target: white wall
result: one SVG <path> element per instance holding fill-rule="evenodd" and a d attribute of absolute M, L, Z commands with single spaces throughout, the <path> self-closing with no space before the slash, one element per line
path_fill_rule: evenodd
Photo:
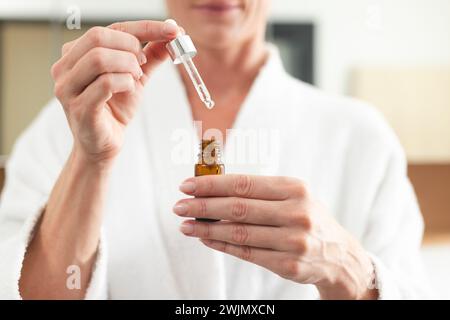
<path fill-rule="evenodd" d="M 450 65 L 450 0 L 272 0 L 273 8 L 272 19 L 298 21 L 317 21 L 317 43 L 316 78 L 319 86 L 331 92 L 346 93 L 349 72 L 352 67 L 358 65 L 403 65 L 407 66 L 418 65 Z M 47 17 L 51 15 L 64 15 L 68 5 L 77 4 L 81 9 L 83 18 L 125 19 L 142 18 L 144 12 L 150 16 L 164 16 L 164 0 L 0 0 L 0 17 Z"/>
<path fill-rule="evenodd" d="M 353 66 L 364 65 L 403 66 L 426 65 L 450 65 L 450 1 L 445 0 L 295 0 L 274 1 L 273 2 L 273 12 L 272 17 L 278 20 L 311 20 L 316 21 L 318 25 L 317 36 L 317 63 L 316 68 L 318 85 L 327 90 L 339 93 L 346 93 L 347 83 L 349 72 Z"/>

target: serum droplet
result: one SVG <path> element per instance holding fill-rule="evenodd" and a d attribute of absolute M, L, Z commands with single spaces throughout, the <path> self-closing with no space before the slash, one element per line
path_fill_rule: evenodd
<path fill-rule="evenodd" d="M 205 106 L 209 109 L 213 109 L 215 105 L 215 102 L 212 100 L 208 100 L 204 101 Z"/>

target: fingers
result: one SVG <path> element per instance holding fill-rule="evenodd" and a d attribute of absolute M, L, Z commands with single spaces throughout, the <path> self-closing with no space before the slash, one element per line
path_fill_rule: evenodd
<path fill-rule="evenodd" d="M 66 89 L 65 96 L 70 96 L 77 95 L 80 93 L 101 74 L 110 73 L 127 73 L 132 74 L 135 79 L 139 80 L 143 73 L 143 72 L 135 56 L 128 52 L 104 48 L 94 48 L 81 58 L 65 78 L 71 83 Z"/>
<path fill-rule="evenodd" d="M 90 82 L 85 83 L 90 78 L 93 82 L 92 75 L 108 72 L 122 73 L 127 72 L 134 74 L 139 78 L 144 74 L 147 76 L 142 78 L 142 83 L 146 82 L 148 76 L 154 68 L 169 56 L 165 47 L 165 43 L 173 39 L 182 30 L 178 27 L 168 22 L 150 21 L 133 21 L 127 22 L 115 23 L 107 28 L 101 27 L 96 27 L 92 28 L 81 37 L 64 45 L 62 49 L 62 58 L 52 66 L 51 73 L 56 82 L 71 72 L 70 79 L 76 80 L 76 84 L 71 91 L 74 92 L 84 89 Z M 108 57 L 101 58 L 99 52 L 106 52 L 107 49 L 134 54 L 137 64 L 144 67 L 137 69 L 134 62 L 130 66 L 130 70 L 111 70 L 101 67 L 109 67 L 113 65 L 107 62 Z M 96 52 L 97 56 L 87 64 L 94 63 L 94 69 L 83 69 L 86 65 L 80 62 L 90 55 L 91 55 Z M 86 76 L 78 81 L 75 76 L 79 74 L 86 74 Z M 148 42 L 146 48 L 142 49 L 141 42 Z M 100 64 L 101 73 L 97 69 Z M 147 63 L 148 56 L 151 60 Z M 78 65 L 78 70 L 73 71 Z"/>
<path fill-rule="evenodd" d="M 130 52 L 134 54 L 140 65 L 144 65 L 147 61 L 147 57 L 142 49 L 141 42 L 160 42 L 165 43 L 175 38 L 182 29 L 168 22 L 150 21 L 146 20 L 142 21 L 122 22 L 113 24 L 108 27 L 94 27 L 89 30 L 81 37 L 65 44 L 62 48 L 62 57 L 52 68 L 52 75 L 54 79 L 67 72 L 86 54 L 95 48 L 105 48 Z M 159 62 L 165 59 L 168 55 L 162 51 L 162 45 L 158 46 L 149 45 L 147 49 L 149 54 L 154 58 L 156 63 L 150 63 L 148 66 L 148 73 Z"/>
<path fill-rule="evenodd" d="M 72 48 L 77 42 L 80 39 L 75 39 L 75 40 L 68 42 L 63 45 L 61 50 L 62 56 L 66 55 Z"/>
<path fill-rule="evenodd" d="M 291 254 L 267 249 L 264 249 L 247 246 L 235 245 L 220 241 L 204 240 L 202 238 L 201 242 L 210 248 L 258 265 L 267 269 L 279 275 L 284 278 L 293 280 L 298 278 L 300 274 L 300 264 Z"/>
<path fill-rule="evenodd" d="M 220 197 L 236 197 L 271 200 L 285 200 L 291 197 L 304 196 L 306 192 L 304 185 L 297 179 L 286 177 L 273 177 L 242 175 L 212 175 L 210 176 L 201 176 L 188 179 L 180 186 L 180 190 L 186 194 L 198 197 L 209 197 L 213 196 Z"/>
<path fill-rule="evenodd" d="M 213 197 L 211 198 L 198 198 L 184 199 L 178 202 L 174 207 L 174 212 L 180 216 L 196 218 L 205 218 L 223 220 L 261 225 L 277 226 L 290 225 L 294 224 L 292 210 L 286 206 L 290 204 L 279 201 L 273 201 L 250 199 L 235 197 Z"/>
<path fill-rule="evenodd" d="M 63 55 L 66 54 L 60 62 L 66 70 L 70 69 L 87 53 L 94 48 L 99 47 L 130 52 L 134 54 L 140 64 L 146 63 L 146 57 L 142 50 L 141 42 L 137 38 L 130 34 L 108 28 L 100 27 L 93 27 L 84 34 L 83 36 L 76 40 L 68 43 L 63 46 Z"/>
<path fill-rule="evenodd" d="M 235 223 L 226 222 L 208 223 L 191 220 L 187 220 L 181 226 L 180 230 L 187 236 L 225 242 L 232 244 L 244 246 L 249 246 L 280 251 L 290 252 L 294 252 L 298 254 L 304 254 L 307 246 L 302 232 L 298 231 L 294 233 L 296 236 L 292 236 L 290 230 L 286 228 Z"/>
<path fill-rule="evenodd" d="M 169 22 L 165 22 L 146 20 L 136 21 L 123 22 L 115 23 L 109 26 L 109 28 L 133 35 L 137 38 L 142 42 L 154 41 L 161 41 L 166 42 L 175 38 L 180 30 L 177 26 Z"/>
<path fill-rule="evenodd" d="M 83 101 L 83 105 L 90 106 L 95 110 L 101 110 L 105 104 L 112 96 L 114 94 L 126 92 L 132 92 L 135 90 L 136 84 L 134 79 L 132 75 L 127 73 L 108 73 L 100 76 L 90 85 L 89 85 L 77 99 Z"/>

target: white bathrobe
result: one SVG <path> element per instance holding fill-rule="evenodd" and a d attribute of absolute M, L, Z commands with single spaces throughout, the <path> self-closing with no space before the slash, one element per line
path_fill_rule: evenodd
<path fill-rule="evenodd" d="M 224 153 L 227 173 L 293 176 L 305 181 L 314 196 L 323 202 L 337 221 L 359 240 L 373 260 L 380 297 L 386 299 L 421 298 L 428 290 L 419 254 L 423 225 L 415 196 L 407 177 L 405 157 L 397 138 L 378 113 L 371 107 L 351 99 L 331 96 L 291 77 L 284 70 L 277 50 L 270 46 L 270 58 L 260 72 L 238 116 L 234 128 L 242 130 L 229 135 Z M 197 138 L 184 87 L 176 70 L 170 61 L 157 70 L 146 87 L 142 104 L 126 132 L 125 143 L 113 171 L 104 212 L 104 221 L 97 260 L 86 299 L 315 299 L 319 297 L 316 287 L 286 280 L 263 268 L 207 248 L 197 238 L 188 238 L 179 232 L 181 219 L 171 212 L 175 201 L 185 197 L 177 188 L 183 180 L 193 175 Z M 7 179 L 0 205 L 0 299 L 20 299 L 18 286 L 23 258 L 35 224 L 71 149 L 72 137 L 60 103 L 53 99 L 18 141 L 7 165 Z M 238 159 L 241 153 L 255 146 L 237 146 L 241 132 L 258 132 L 259 149 L 269 148 L 250 159 Z"/>

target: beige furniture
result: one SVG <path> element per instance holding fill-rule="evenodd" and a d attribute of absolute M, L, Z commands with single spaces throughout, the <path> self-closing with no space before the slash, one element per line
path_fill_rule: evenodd
<path fill-rule="evenodd" d="M 61 24 L 53 25 L 47 22 L 0 22 L 0 154 L 9 154 L 18 135 L 24 130 L 53 95 L 53 82 L 50 75 L 50 67 L 60 56 L 60 49 L 63 43 L 79 36 L 84 30 L 68 30 Z"/>
<path fill-rule="evenodd" d="M 395 130 L 405 148 L 410 163 L 450 163 L 450 66 L 447 67 L 382 68 L 360 68 L 355 70 L 352 75 L 350 92 L 354 96 L 370 102 L 380 110 Z"/>
<path fill-rule="evenodd" d="M 430 243 L 439 243 L 446 242 L 450 244 L 450 164 L 420 164 L 409 166 L 409 176 L 414 186 L 424 216 L 426 228 L 426 233 L 425 242 Z"/>
<path fill-rule="evenodd" d="M 353 96 L 365 100 L 377 107 L 395 130 L 405 148 L 409 163 L 409 175 L 417 193 L 426 224 L 426 241 L 435 243 L 440 242 L 450 242 L 450 66 L 448 67 L 383 68 L 358 68 L 354 70 L 351 79 L 350 91 Z"/>

